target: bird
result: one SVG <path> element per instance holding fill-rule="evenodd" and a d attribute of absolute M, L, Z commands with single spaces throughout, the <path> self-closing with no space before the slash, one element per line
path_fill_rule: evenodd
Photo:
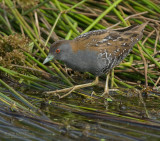
<path fill-rule="evenodd" d="M 88 72 L 96 76 L 96 80 L 90 83 L 89 83 L 72 86 L 72 87 L 54 91 L 48 92 L 49 93 L 53 93 L 68 92 L 65 96 L 69 95 L 72 92 L 77 89 L 88 87 L 99 84 L 99 80 L 98 77 L 104 74 L 106 74 L 110 72 L 115 66 L 119 65 L 122 60 L 130 53 L 133 47 L 138 41 L 142 39 L 143 35 L 143 31 L 148 22 L 138 25 L 132 25 L 124 28 L 112 29 L 103 29 L 90 31 L 81 35 L 80 35 L 72 40 L 60 40 L 53 43 L 50 47 L 49 53 L 45 60 L 44 60 L 43 64 L 45 64 L 53 59 L 59 60 L 65 62 L 66 66 L 74 70 L 81 72 Z M 103 93 L 107 93 L 109 92 L 105 92 Z M 107 91 L 106 88 L 105 91 Z"/>

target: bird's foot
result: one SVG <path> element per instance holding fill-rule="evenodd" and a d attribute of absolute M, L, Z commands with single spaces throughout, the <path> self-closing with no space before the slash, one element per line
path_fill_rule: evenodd
<path fill-rule="evenodd" d="M 90 87 L 98 84 L 98 77 L 96 77 L 95 81 L 92 81 L 94 82 L 84 84 L 72 86 L 73 87 L 66 88 L 59 90 L 52 91 L 44 92 L 44 94 L 53 94 L 59 97 L 59 98 L 63 98 L 67 96 L 73 92 L 74 91 L 78 89 L 85 88 L 86 87 Z M 56 93 L 67 93 L 61 96 L 58 94 Z"/>
<path fill-rule="evenodd" d="M 52 91 L 44 92 L 44 94 L 53 94 L 59 97 L 60 99 L 65 97 L 72 93 L 75 89 L 76 86 L 72 86 L 74 87 L 66 88 L 59 90 Z M 57 93 L 67 93 L 61 96 Z"/>
<path fill-rule="evenodd" d="M 109 92 L 106 91 L 102 93 L 104 94 L 101 95 L 101 97 L 108 97 L 109 96 Z"/>
<path fill-rule="evenodd" d="M 114 98 L 108 94 L 110 93 L 108 92 L 114 91 L 118 91 L 118 89 L 107 89 L 109 90 L 105 91 L 104 92 L 101 96 L 105 98 L 111 98 L 113 101 Z"/>

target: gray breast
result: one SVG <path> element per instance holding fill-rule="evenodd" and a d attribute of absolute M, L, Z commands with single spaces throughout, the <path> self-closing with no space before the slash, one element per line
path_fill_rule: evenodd
<path fill-rule="evenodd" d="M 96 51 L 86 50 L 80 50 L 78 51 L 67 55 L 66 59 L 62 60 L 66 65 L 74 70 L 76 70 L 82 72 L 89 72 L 95 75 L 97 75 L 97 66 L 98 68 L 97 59 L 97 53 Z"/>

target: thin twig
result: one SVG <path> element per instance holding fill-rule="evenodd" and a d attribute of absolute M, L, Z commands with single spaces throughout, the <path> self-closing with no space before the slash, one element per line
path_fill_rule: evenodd
<path fill-rule="evenodd" d="M 138 44 L 138 48 L 140 52 L 142 59 L 143 60 L 145 69 L 144 68 L 145 78 L 145 85 L 147 89 L 148 86 L 148 82 L 147 71 L 148 67 L 147 63 L 143 54 L 143 52 L 140 46 L 139 45 L 138 43 L 137 46 Z"/>
<path fill-rule="evenodd" d="M 146 10 L 145 12 L 143 12 L 136 14 L 131 15 L 124 19 L 125 21 L 136 16 L 137 16 L 148 13 Z M 120 24 L 121 22 L 121 21 L 107 28 L 108 29 L 110 29 Z"/>
<path fill-rule="evenodd" d="M 54 24 L 48 37 L 45 43 L 45 47 L 47 45 L 50 38 L 52 34 L 52 33 L 54 30 L 56 26 L 58 21 L 61 16 L 62 13 L 60 12 Z"/>
<path fill-rule="evenodd" d="M 156 82 L 154 87 L 153 88 L 153 89 L 158 85 L 160 81 L 160 77 L 159 77 Z"/>
<path fill-rule="evenodd" d="M 156 33 L 156 38 L 154 46 L 154 53 L 155 55 L 157 51 L 156 47 L 157 49 L 157 45 L 159 37 L 159 29 L 158 31 L 155 27 Z"/>
<path fill-rule="evenodd" d="M 149 33 L 147 37 L 143 40 L 142 45 L 144 45 L 144 44 L 148 39 L 155 31 L 154 29 L 153 31 Z"/>
<path fill-rule="evenodd" d="M 37 11 L 34 12 L 35 19 L 35 23 L 38 30 L 38 34 L 40 38 L 41 33 L 40 35 L 40 29 L 39 22 L 38 18 Z"/>

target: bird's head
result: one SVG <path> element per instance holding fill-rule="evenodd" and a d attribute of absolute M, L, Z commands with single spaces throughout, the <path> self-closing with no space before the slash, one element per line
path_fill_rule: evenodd
<path fill-rule="evenodd" d="M 70 48 L 69 40 L 60 40 L 58 41 L 53 43 L 50 47 L 49 53 L 45 60 L 44 60 L 43 64 L 45 64 L 53 59 L 60 60 L 64 60 L 65 56 L 67 56 L 69 54 Z"/>

